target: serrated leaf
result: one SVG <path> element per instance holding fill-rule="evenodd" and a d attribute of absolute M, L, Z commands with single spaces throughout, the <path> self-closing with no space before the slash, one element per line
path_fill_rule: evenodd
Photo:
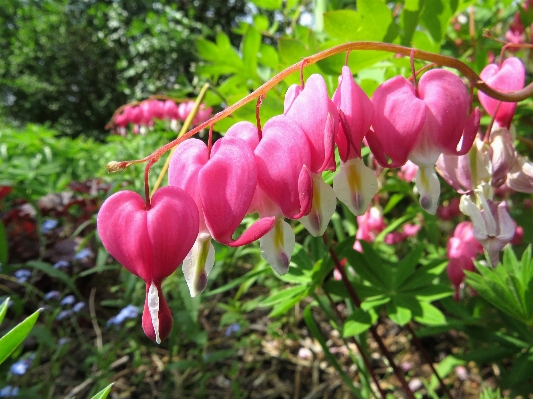
<path fill-rule="evenodd" d="M 2 364 L 6 359 L 24 340 L 30 332 L 38 318 L 41 309 L 39 309 L 16 326 L 1 338 L 0 339 L 0 364 Z"/>
<path fill-rule="evenodd" d="M 357 307 L 345 321 L 343 328 L 342 334 L 344 338 L 353 336 L 358 335 L 369 329 L 377 320 L 377 314 L 372 310 L 367 312 Z"/>
<path fill-rule="evenodd" d="M 376 265 L 370 265 L 365 257 L 360 253 L 351 248 L 339 254 L 347 258 L 348 262 L 361 277 L 365 280 L 371 283 L 373 286 L 385 291 L 388 291 L 388 285 L 382 279 L 383 274 L 380 274 L 381 270 L 377 267 L 373 267 Z M 361 243 L 362 244 L 366 243 L 363 240 Z"/>
<path fill-rule="evenodd" d="M 108 394 L 109 394 L 111 389 L 113 385 L 113 383 L 112 383 L 107 386 L 107 387 L 100 391 L 90 399 L 103 399 L 107 398 Z"/>

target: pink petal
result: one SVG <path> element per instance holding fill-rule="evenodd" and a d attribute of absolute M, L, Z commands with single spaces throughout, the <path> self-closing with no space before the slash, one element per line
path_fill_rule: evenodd
<path fill-rule="evenodd" d="M 338 109 L 343 111 L 348 126 L 349 132 L 344 131 L 343 124 L 340 123 L 337 130 L 336 143 L 339 148 L 339 154 L 346 154 L 341 156 L 342 161 L 346 162 L 348 158 L 352 158 L 356 156 L 360 157 L 362 140 L 369 129 L 372 122 L 374 111 L 372 103 L 365 93 L 355 82 L 349 67 L 345 66 L 342 69 L 342 74 L 339 78 L 339 85 L 332 98 L 333 102 Z M 351 140 L 347 140 L 346 135 L 351 135 Z M 355 149 L 351 146 L 352 141 L 356 145 Z"/>
<path fill-rule="evenodd" d="M 268 197 L 278 205 L 286 217 L 293 218 L 300 217 L 310 210 L 312 194 L 312 180 L 309 170 L 303 167 L 311 164 L 311 157 L 306 135 L 298 125 L 286 116 L 280 115 L 269 120 L 265 125 L 263 131 L 263 137 L 255 151 L 258 174 L 258 184 Z"/>
<path fill-rule="evenodd" d="M 412 84 L 400 75 L 387 81 L 377 88 L 372 97 L 372 103 L 374 107 L 373 133 L 368 133 L 366 137 L 369 145 L 379 163 L 385 167 L 398 167 L 405 164 L 411 151 L 419 141 L 419 135 L 424 124 L 426 112 L 426 106 L 423 101 L 417 98 Z M 391 164 L 387 163 L 385 155 L 391 159 Z"/>
<path fill-rule="evenodd" d="M 228 137 L 217 141 L 213 149 L 210 160 L 201 170 L 198 177 L 199 191 L 206 223 L 214 239 L 222 243 L 229 243 L 233 241 L 232 235 L 244 218 L 252 200 L 257 182 L 257 171 L 254 153 L 242 139 Z"/>
<path fill-rule="evenodd" d="M 169 308 L 161 289 L 161 283 L 155 285 L 156 286 L 159 298 L 158 327 L 157 332 L 154 326 L 153 321 L 148 308 L 148 295 L 150 284 L 146 284 L 146 298 L 142 316 L 142 326 L 145 333 L 149 338 L 155 342 L 159 343 L 166 339 L 170 333 L 172 328 L 172 316 Z"/>
<path fill-rule="evenodd" d="M 503 92 L 509 92 L 519 90 L 523 88 L 525 83 L 525 68 L 519 58 L 511 57 L 504 61 L 500 67 L 495 64 L 491 64 L 485 67 L 481 73 L 480 76 L 490 87 Z M 489 115 L 494 116 L 497 108 L 496 119 L 500 125 L 508 128 L 514 115 L 517 104 L 513 102 L 502 102 L 498 109 L 500 101 L 492 98 L 481 92 L 478 92 L 478 96 L 481 103 L 484 108 Z"/>
<path fill-rule="evenodd" d="M 287 95 L 289 99 L 285 101 L 285 115 L 298 124 L 308 137 L 311 152 L 312 162 L 309 166 L 311 172 L 316 173 L 323 171 L 328 165 L 333 153 L 333 140 L 335 135 L 336 123 L 338 123 L 338 114 L 329 97 L 324 79 L 319 75 L 315 74 L 310 76 L 306 82 L 305 88 L 298 94 L 298 88 L 290 89 Z M 333 119 L 328 121 L 328 116 Z"/>

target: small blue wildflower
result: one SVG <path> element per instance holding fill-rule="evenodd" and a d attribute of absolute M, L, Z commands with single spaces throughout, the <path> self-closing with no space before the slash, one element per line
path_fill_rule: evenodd
<path fill-rule="evenodd" d="M 71 264 L 67 261 L 65 260 L 61 260 L 57 262 L 52 266 L 56 269 L 65 269 L 69 267 L 70 265 Z"/>
<path fill-rule="evenodd" d="M 0 397 L 3 398 L 7 398 L 14 397 L 18 396 L 19 390 L 19 389 L 20 388 L 7 385 L 4 388 L 0 389 Z"/>
<path fill-rule="evenodd" d="M 70 342 L 70 338 L 67 338 L 63 337 L 58 340 L 58 345 L 60 346 L 64 345 L 69 342 Z"/>
<path fill-rule="evenodd" d="M 114 325 L 117 326 L 123 323 L 125 319 L 130 318 L 134 318 L 138 317 L 139 312 L 139 308 L 136 306 L 130 304 L 121 310 L 118 315 L 115 316 L 108 320 L 109 321 L 105 324 L 107 329 L 110 325 Z"/>
<path fill-rule="evenodd" d="M 54 219 L 48 219 L 43 222 L 41 226 L 41 233 L 46 234 L 50 232 L 55 228 L 57 227 L 58 223 L 58 221 Z"/>
<path fill-rule="evenodd" d="M 63 310 L 57 315 L 56 320 L 59 321 L 65 319 L 65 318 L 70 316 L 73 313 L 72 310 L 68 309 L 69 310 Z"/>
<path fill-rule="evenodd" d="M 24 359 L 19 360 L 10 366 L 10 373 L 14 375 L 24 375 L 27 371 L 27 370 L 30 366 L 35 356 L 34 352 Z"/>
<path fill-rule="evenodd" d="M 238 333 L 241 329 L 241 327 L 240 325 L 236 323 L 232 323 L 227 329 L 225 333 L 226 337 L 228 337 L 234 333 Z"/>
<path fill-rule="evenodd" d="M 85 248 L 83 249 L 74 255 L 73 260 L 76 261 L 80 261 L 85 259 L 93 255 L 92 251 L 89 249 Z"/>
<path fill-rule="evenodd" d="M 85 306 L 85 303 L 83 302 L 79 302 L 75 304 L 72 309 L 73 311 L 73 312 L 77 313 L 81 311 Z"/>
<path fill-rule="evenodd" d="M 23 283 L 27 282 L 32 273 L 30 270 L 24 269 L 18 269 L 20 270 L 15 271 L 14 275 L 16 279 L 17 279 L 19 283 Z"/>
<path fill-rule="evenodd" d="M 73 295 L 68 295 L 64 297 L 60 303 L 60 305 L 64 306 L 67 305 L 73 305 L 76 299 L 75 298 Z"/>
<path fill-rule="evenodd" d="M 54 291 L 51 291 L 46 294 L 45 295 L 45 300 L 58 300 L 60 296 L 60 292 L 56 290 L 52 290 Z"/>

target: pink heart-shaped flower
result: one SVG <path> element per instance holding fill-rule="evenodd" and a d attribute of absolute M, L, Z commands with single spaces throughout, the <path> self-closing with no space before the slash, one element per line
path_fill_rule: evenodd
<path fill-rule="evenodd" d="M 199 223 L 198 210 L 194 201 L 186 192 L 176 187 L 165 187 L 158 190 L 151 199 L 151 210 L 146 210 L 144 201 L 140 195 L 131 191 L 121 191 L 108 198 L 101 207 L 97 220 L 97 229 L 104 246 L 112 256 L 128 270 L 145 281 L 147 286 L 147 299 L 143 316 L 143 326 L 147 335 L 154 340 L 165 339 L 170 332 L 172 317 L 161 292 L 161 281 L 176 270 L 192 247 L 197 236 Z M 148 290 L 151 290 L 152 298 L 157 301 L 158 317 L 147 315 L 148 297 Z M 149 317 L 153 324 L 145 322 Z M 151 328 L 145 328 L 149 324 Z"/>

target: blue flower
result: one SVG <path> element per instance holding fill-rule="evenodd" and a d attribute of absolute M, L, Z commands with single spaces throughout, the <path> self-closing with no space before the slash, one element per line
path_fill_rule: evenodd
<path fill-rule="evenodd" d="M 13 387 L 8 385 L 1 389 L 0 390 L 0 396 L 1 398 L 5 398 L 16 397 L 17 396 L 19 392 L 19 388 L 17 387 Z"/>
<path fill-rule="evenodd" d="M 69 267 L 70 265 L 71 264 L 67 261 L 65 260 L 61 260 L 57 262 L 52 266 L 56 269 L 64 269 Z"/>
<path fill-rule="evenodd" d="M 85 306 L 85 303 L 83 302 L 79 302 L 75 304 L 72 309 L 73 311 L 73 312 L 77 313 L 81 311 Z"/>
<path fill-rule="evenodd" d="M 236 323 L 232 323 L 227 329 L 225 333 L 226 337 L 228 337 L 234 333 L 238 333 L 241 329 L 241 327 L 240 325 Z"/>
<path fill-rule="evenodd" d="M 18 269 L 20 270 L 15 271 L 14 275 L 16 279 L 17 279 L 19 283 L 23 283 L 27 282 L 32 273 L 30 270 L 24 269 Z"/>
<path fill-rule="evenodd" d="M 132 305 L 128 305 L 120 311 L 118 315 L 111 318 L 106 324 L 106 328 L 110 326 L 110 325 L 114 325 L 117 326 L 123 323 L 125 319 L 130 318 L 134 318 L 138 317 L 139 312 L 139 308 L 136 306 Z"/>
<path fill-rule="evenodd" d="M 45 295 L 45 300 L 58 300 L 60 296 L 60 292 L 56 290 L 52 290 L 54 291 L 51 291 L 46 294 Z"/>
<path fill-rule="evenodd" d="M 48 219 L 43 222 L 41 226 L 41 233 L 46 234 L 53 230 L 53 229 L 57 227 L 58 223 L 58 221 L 54 219 Z"/>
<path fill-rule="evenodd" d="M 58 321 L 62 320 L 67 317 L 71 315 L 73 313 L 72 310 L 68 309 L 69 310 L 63 310 L 57 315 L 56 320 Z"/>
<path fill-rule="evenodd" d="M 35 356 L 35 354 L 33 353 L 24 359 L 19 360 L 10 366 L 10 373 L 14 375 L 24 375 L 31 364 Z"/>
<path fill-rule="evenodd" d="M 73 305 L 76 299 L 73 295 L 68 295 L 64 297 L 60 303 L 60 305 L 64 306 L 67 305 Z"/>
<path fill-rule="evenodd" d="M 92 251 L 89 249 L 85 248 L 83 249 L 74 255 L 73 260 L 76 261 L 80 261 L 85 259 L 93 255 Z"/>

